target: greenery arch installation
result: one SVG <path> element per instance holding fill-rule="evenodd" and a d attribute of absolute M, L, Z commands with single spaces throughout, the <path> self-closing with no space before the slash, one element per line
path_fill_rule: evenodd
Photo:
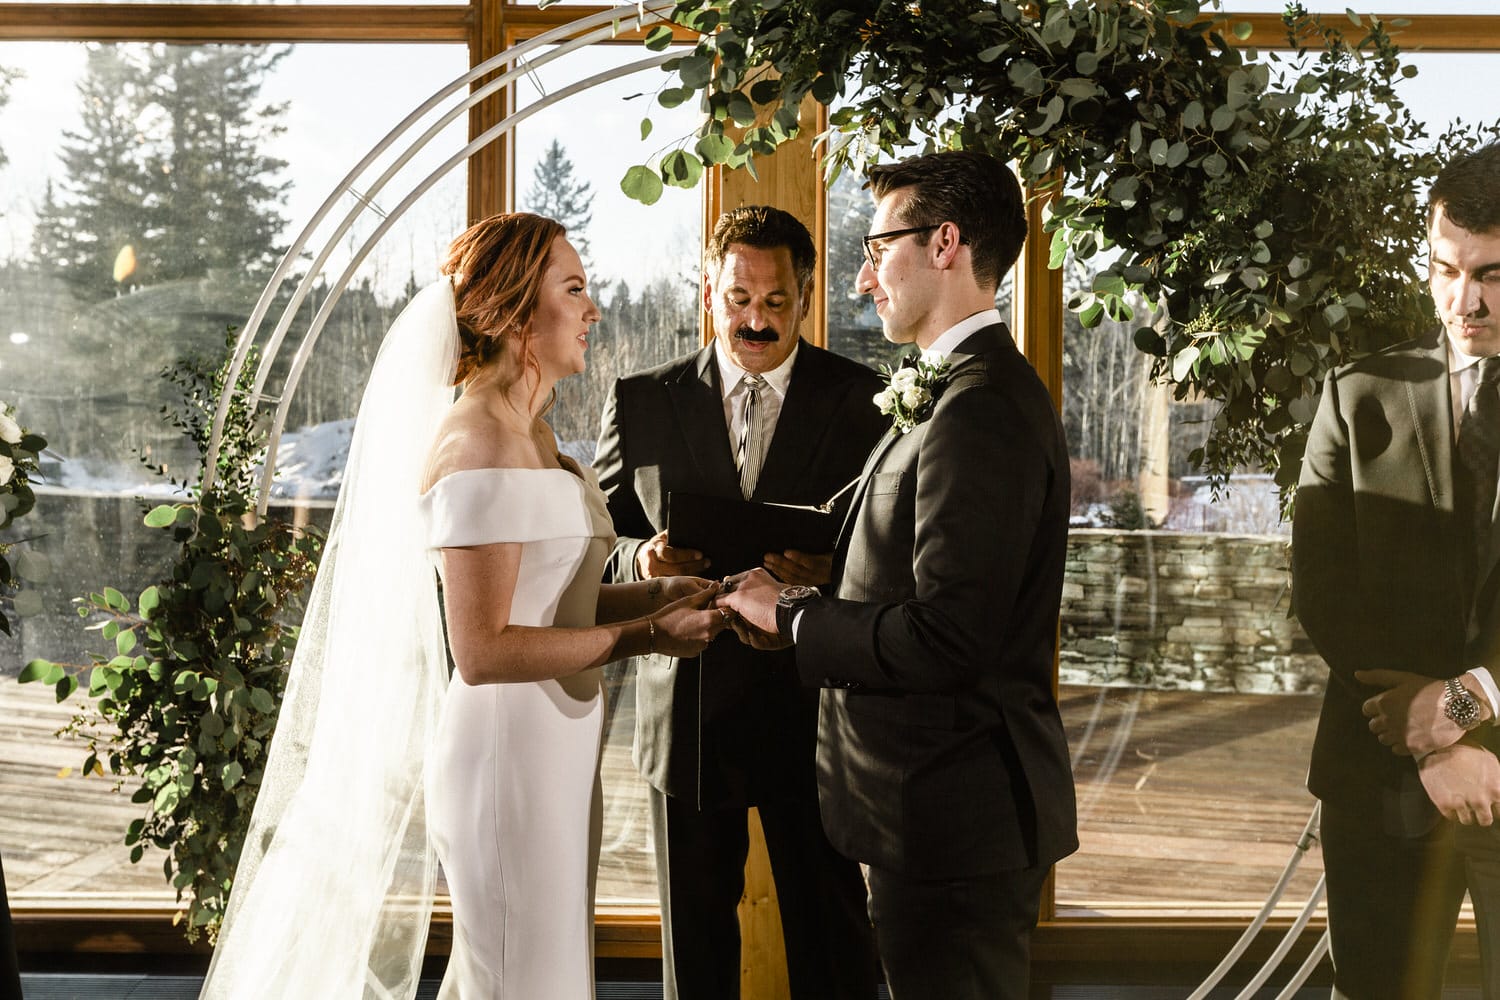
<path fill-rule="evenodd" d="M 692 186 L 707 165 L 748 166 L 797 133 L 798 110 L 808 96 L 832 110 L 823 136 L 829 180 L 872 159 L 943 148 L 983 149 L 1018 162 L 1024 179 L 1055 197 L 1048 222 L 1053 267 L 1071 250 L 1079 259 L 1106 258 L 1089 289 L 1069 301 L 1087 327 L 1109 318 L 1138 321 L 1134 343 L 1152 358 L 1152 377 L 1171 384 L 1178 399 L 1205 398 L 1222 404 L 1193 458 L 1218 486 L 1241 466 L 1273 470 L 1283 490 L 1294 483 L 1323 372 L 1351 356 L 1408 338 L 1433 319 L 1418 261 L 1426 237 L 1420 193 L 1449 153 L 1485 131 L 1457 126 L 1431 138 L 1398 99 L 1394 84 L 1417 71 L 1401 62 L 1390 32 L 1402 24 L 1348 14 L 1341 30 L 1292 5 L 1283 18 L 1291 53 L 1259 53 L 1241 46 L 1251 30 L 1193 0 L 988 0 L 893 0 L 836 6 L 820 0 L 679 0 L 671 19 L 703 33 L 693 51 L 666 64 L 676 78 L 656 96 L 665 107 L 697 99 L 705 114 L 699 130 L 653 165 L 632 167 L 621 183 L 626 192 L 649 203 L 665 184 Z M 646 45 L 665 48 L 671 32 L 659 26 Z"/>

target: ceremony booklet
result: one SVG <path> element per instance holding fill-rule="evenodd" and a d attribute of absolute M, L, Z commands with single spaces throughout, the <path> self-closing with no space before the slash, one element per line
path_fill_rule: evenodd
<path fill-rule="evenodd" d="M 831 553 L 842 519 L 835 514 L 838 499 L 853 486 L 852 482 L 823 505 L 798 505 L 758 502 L 672 491 L 668 496 L 667 542 L 671 546 L 700 550 L 711 562 L 710 574 L 724 576 L 763 566 L 765 553 L 780 553 L 790 549 L 810 554 Z"/>

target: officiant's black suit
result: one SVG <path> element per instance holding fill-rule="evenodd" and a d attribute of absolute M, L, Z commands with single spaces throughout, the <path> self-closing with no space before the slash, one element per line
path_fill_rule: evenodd
<path fill-rule="evenodd" d="M 781 912 L 793 997 L 871 997 L 874 990 L 874 957 L 859 867 L 832 850 L 819 823 L 814 767 L 818 696 L 800 685 L 792 653 L 754 652 L 726 631 L 696 659 L 645 658 L 637 661 L 635 761 L 646 781 L 674 802 L 672 837 L 657 829 L 659 865 L 664 851 L 672 897 L 664 900 L 663 934 L 684 1000 L 729 996 L 726 975 L 737 990 L 740 949 L 734 910 L 743 882 L 746 808 L 759 808 Z M 619 538 L 609 570 L 617 583 L 637 579 L 636 549 L 666 526 L 668 494 L 674 490 L 739 499 L 740 487 L 726 424 L 713 344 L 690 355 L 617 381 L 605 408 L 595 464 Z M 751 500 L 802 504 L 821 503 L 853 480 L 887 424 L 871 401 L 882 385 L 871 369 L 802 341 L 795 354 L 790 382 Z"/>
<path fill-rule="evenodd" d="M 1069 506 L 1069 468 L 1061 424 L 1044 387 L 1001 324 L 978 329 L 948 356 L 951 367 L 930 418 L 906 434 L 888 433 L 871 455 L 836 552 L 836 597 L 808 604 L 796 631 L 796 660 L 806 684 L 823 687 L 817 772 L 825 827 L 840 852 L 868 864 L 881 957 L 891 981 L 908 985 L 898 996 L 993 997 L 985 983 L 1018 984 L 1024 997 L 1026 949 L 1041 883 L 1049 866 L 1077 848 L 1074 789 L 1065 739 L 1052 684 Z M 941 930 L 951 915 L 977 903 L 988 914 L 983 941 L 953 947 Z"/>

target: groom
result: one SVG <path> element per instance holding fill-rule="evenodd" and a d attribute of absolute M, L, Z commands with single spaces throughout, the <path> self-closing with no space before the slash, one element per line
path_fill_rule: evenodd
<path fill-rule="evenodd" d="M 923 349 L 913 389 L 905 432 L 893 428 L 870 455 L 835 552 L 835 591 L 781 585 L 762 569 L 744 575 L 721 601 L 742 616 L 741 638 L 764 647 L 795 641 L 796 666 L 805 683 L 823 688 L 817 755 L 823 822 L 836 849 L 868 866 L 869 908 L 892 998 L 1024 999 L 1028 993 L 1030 937 L 1048 868 L 1077 847 L 1074 790 L 1052 679 L 1069 509 L 1069 467 L 1060 421 L 1044 386 L 1014 345 L 994 306 L 997 285 L 1019 254 L 1027 230 L 1021 190 L 1005 164 L 985 154 L 953 152 L 924 156 L 869 171 L 877 207 L 855 289 L 871 295 L 888 340 Z"/>

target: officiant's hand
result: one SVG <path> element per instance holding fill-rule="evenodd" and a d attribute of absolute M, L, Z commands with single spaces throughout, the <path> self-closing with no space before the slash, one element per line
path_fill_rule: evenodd
<path fill-rule="evenodd" d="M 640 579 L 676 576 L 697 576 L 710 566 L 710 562 L 697 550 L 670 546 L 666 541 L 667 532 L 663 530 L 640 546 L 636 554 L 636 568 Z"/>
<path fill-rule="evenodd" d="M 780 554 L 769 553 L 764 556 L 764 567 L 778 579 L 789 585 L 821 586 L 831 582 L 832 576 L 833 553 L 811 554 L 789 549 Z"/>

